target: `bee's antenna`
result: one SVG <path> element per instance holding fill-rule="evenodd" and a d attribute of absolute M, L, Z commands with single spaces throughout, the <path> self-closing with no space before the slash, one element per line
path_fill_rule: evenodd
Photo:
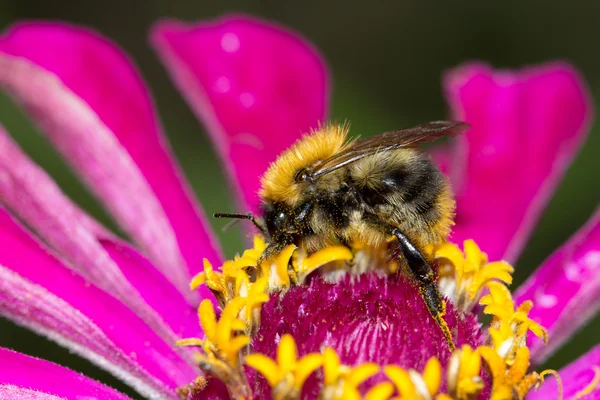
<path fill-rule="evenodd" d="M 226 225 L 223 229 L 224 231 L 230 228 L 238 222 L 243 219 L 249 220 L 266 236 L 268 236 L 268 233 L 265 227 L 261 224 L 259 222 L 252 213 L 245 214 L 239 213 L 215 213 L 212 215 L 216 218 L 230 218 L 237 219 L 237 221 L 233 221 Z"/>
<path fill-rule="evenodd" d="M 249 213 L 250 214 L 234 213 L 215 213 L 212 215 L 216 218 L 223 218 L 244 219 L 254 219 L 253 214 Z"/>

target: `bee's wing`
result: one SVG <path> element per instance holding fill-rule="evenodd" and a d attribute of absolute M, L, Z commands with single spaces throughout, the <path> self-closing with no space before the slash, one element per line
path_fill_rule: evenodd
<path fill-rule="evenodd" d="M 359 140 L 349 144 L 345 149 L 328 159 L 319 162 L 307 168 L 306 174 L 311 178 L 315 178 L 327 174 L 357 161 L 365 157 L 376 153 L 388 151 L 403 147 L 409 147 L 421 142 L 431 142 L 441 137 L 458 135 L 469 129 L 471 125 L 461 122 L 435 121 L 400 130 L 387 132 L 367 139 Z"/>

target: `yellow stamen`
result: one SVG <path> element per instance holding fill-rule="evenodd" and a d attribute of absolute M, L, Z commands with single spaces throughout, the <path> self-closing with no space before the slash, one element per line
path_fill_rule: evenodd
<path fill-rule="evenodd" d="M 348 371 L 346 375 L 345 380 L 346 387 L 348 387 L 356 389 L 358 386 L 378 372 L 380 368 L 378 364 L 372 363 L 364 363 L 353 368 Z"/>
<path fill-rule="evenodd" d="M 363 400 L 387 400 L 394 392 L 394 387 L 391 383 L 387 382 L 382 383 L 378 384 L 371 388 L 366 394 Z"/>
<path fill-rule="evenodd" d="M 204 266 L 204 271 L 196 275 L 192 280 L 189 287 L 193 290 L 197 289 L 201 284 L 205 284 L 213 292 L 222 306 L 233 297 L 233 294 L 228 286 L 226 277 L 221 273 L 214 271 L 212 264 L 206 259 L 203 260 Z"/>
<path fill-rule="evenodd" d="M 469 345 L 464 345 L 463 347 L 455 351 L 451 356 L 447 372 L 447 378 L 449 394 L 460 400 L 465 399 L 469 399 L 475 397 L 480 393 L 484 386 L 483 382 L 479 375 L 481 366 L 481 360 L 478 352 L 473 350 Z"/>
<path fill-rule="evenodd" d="M 253 283 L 250 283 L 247 274 L 241 272 L 238 276 L 239 285 L 237 282 L 235 287 L 239 286 L 238 292 L 241 298 L 245 300 L 244 306 L 240 312 L 239 317 L 242 320 L 246 323 L 245 332 L 248 335 L 252 335 L 257 331 L 260 324 L 260 309 L 263 303 L 267 302 L 270 298 L 266 292 L 267 288 L 267 279 L 263 277 L 260 278 Z"/>
<path fill-rule="evenodd" d="M 353 255 L 350 249 L 345 246 L 338 245 L 327 247 L 316 252 L 300 262 L 295 266 L 298 272 L 300 280 L 302 281 L 311 273 L 318 268 L 326 264 L 336 261 L 348 261 L 352 259 Z"/>
<path fill-rule="evenodd" d="M 532 307 L 532 303 L 528 300 L 515 309 L 514 303 L 510 292 L 504 285 L 499 282 L 488 282 L 487 286 L 490 293 L 482 297 L 479 303 L 485 306 L 483 312 L 493 316 L 491 326 L 487 331 L 495 349 L 510 364 L 519 348 L 526 345 L 526 336 L 529 331 L 533 332 L 537 336 L 547 342 L 547 334 L 544 328 L 528 317 L 528 314 Z"/>
<path fill-rule="evenodd" d="M 276 356 L 278 365 L 282 368 L 282 373 L 285 374 L 294 369 L 296 365 L 297 357 L 297 350 L 295 342 L 291 335 L 284 335 L 281 339 L 278 347 Z"/>
<path fill-rule="evenodd" d="M 323 355 L 323 389 L 321 395 L 321 400 L 361 399 L 358 388 L 361 384 L 379 371 L 379 366 L 373 363 L 367 363 L 352 367 L 342 365 L 336 352 L 330 348 L 325 348 Z"/>
<path fill-rule="evenodd" d="M 271 387 L 274 388 L 279 382 L 281 378 L 278 364 L 272 359 L 264 355 L 259 353 L 255 353 L 247 356 L 245 361 L 247 365 L 253 368 L 263 375 Z"/>
<path fill-rule="evenodd" d="M 272 388 L 272 394 L 275 399 L 295 399 L 299 398 L 302 386 L 311 373 L 321 366 L 323 362 L 323 355 L 316 353 L 310 353 L 298 359 L 296 343 L 291 335 L 286 334 L 282 336 L 277 351 L 276 361 L 264 355 L 256 353 L 248 355 L 245 361 L 247 365 L 256 370 L 266 378 Z"/>
<path fill-rule="evenodd" d="M 185 339 L 181 339 L 177 341 L 176 342 L 176 346 L 185 347 L 200 347 L 204 345 L 204 340 L 196 338 L 189 338 Z"/>
<path fill-rule="evenodd" d="M 563 389 L 562 380 L 560 376 L 557 371 L 548 369 L 543 371 L 539 373 L 540 378 L 539 382 L 536 386 L 536 390 L 538 389 L 541 384 L 542 383 L 543 383 L 546 375 L 552 375 L 556 379 L 558 391 L 558 400 L 563 400 Z"/>
<path fill-rule="evenodd" d="M 418 398 L 416 389 L 414 384 L 410 377 L 409 372 L 397 366 L 389 365 L 384 368 L 384 371 L 388 378 L 391 380 L 399 394 L 403 398 L 410 399 L 414 399 Z"/>
<path fill-rule="evenodd" d="M 432 396 L 438 392 L 441 384 L 441 377 L 442 371 L 440 361 L 435 357 L 431 357 L 428 361 L 424 369 L 423 378 L 427 386 L 429 394 Z"/>
<path fill-rule="evenodd" d="M 328 347 L 324 349 L 323 358 L 324 382 L 325 386 L 333 385 L 339 378 L 341 374 L 340 367 L 341 367 L 341 363 L 337 354 L 333 349 Z"/>
<path fill-rule="evenodd" d="M 275 258 L 273 262 L 274 266 L 272 267 L 275 273 L 271 272 L 271 276 L 276 276 L 277 279 L 275 284 L 271 285 L 279 289 L 282 288 L 286 288 L 290 286 L 290 277 L 288 273 L 288 268 L 293 252 L 298 248 L 294 245 L 287 245 Z"/>
<path fill-rule="evenodd" d="M 529 367 L 530 352 L 528 348 L 524 346 L 518 349 L 514 358 L 511 363 L 507 363 L 492 347 L 483 346 L 478 349 L 482 357 L 486 362 L 493 378 L 492 393 L 491 400 L 511 399 L 514 392 L 522 400 L 529 391 L 543 380 L 543 375 L 535 373 L 526 374 Z M 551 372 L 545 371 L 546 375 Z"/>
<path fill-rule="evenodd" d="M 216 317 L 212 303 L 208 299 L 204 299 L 201 303 L 198 309 L 198 313 L 201 326 L 207 338 L 216 338 L 217 328 L 217 324 Z"/>
<path fill-rule="evenodd" d="M 237 333 L 246 329 L 246 323 L 237 317 L 246 300 L 238 297 L 232 300 L 227 304 L 218 321 L 211 301 L 206 299 L 201 302 L 198 311 L 199 317 L 206 339 L 190 338 L 179 340 L 176 345 L 183 346 L 200 346 L 205 354 L 198 354 L 196 358 L 202 368 L 208 371 L 225 383 L 231 395 L 236 398 L 249 397 L 251 392 L 239 360 L 240 353 L 250 342 L 250 337 Z"/>

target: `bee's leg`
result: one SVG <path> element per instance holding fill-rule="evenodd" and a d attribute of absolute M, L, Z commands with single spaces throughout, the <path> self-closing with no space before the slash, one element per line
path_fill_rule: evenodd
<path fill-rule="evenodd" d="M 406 236 L 399 228 L 395 227 L 390 231 L 398 240 L 403 255 L 406 261 L 419 285 L 419 291 L 430 313 L 440 327 L 447 341 L 449 347 L 452 352 L 455 348 L 451 332 L 443 317 L 446 311 L 446 305 L 440 294 L 434 279 L 434 274 L 429 264 L 423 255 Z"/>

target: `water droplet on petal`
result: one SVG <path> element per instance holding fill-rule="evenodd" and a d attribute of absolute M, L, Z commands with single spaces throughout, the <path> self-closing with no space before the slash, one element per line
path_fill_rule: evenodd
<path fill-rule="evenodd" d="M 558 300 L 556 296 L 544 293 L 544 291 L 542 290 L 535 293 L 535 303 L 536 307 L 547 308 L 551 308 L 555 306 L 558 302 Z"/>
<path fill-rule="evenodd" d="M 231 84 L 230 80 L 226 77 L 224 76 L 220 76 L 215 82 L 213 86 L 213 90 L 218 93 L 224 93 L 228 92 L 231 88 Z"/>
<path fill-rule="evenodd" d="M 245 92 L 241 94 L 240 95 L 240 101 L 242 105 L 246 108 L 250 108 L 255 102 L 255 98 L 251 93 Z"/>
<path fill-rule="evenodd" d="M 239 38 L 236 34 L 229 32 L 230 33 L 225 33 L 221 39 L 221 46 L 224 51 L 228 53 L 233 53 L 239 50 L 240 44 Z"/>

